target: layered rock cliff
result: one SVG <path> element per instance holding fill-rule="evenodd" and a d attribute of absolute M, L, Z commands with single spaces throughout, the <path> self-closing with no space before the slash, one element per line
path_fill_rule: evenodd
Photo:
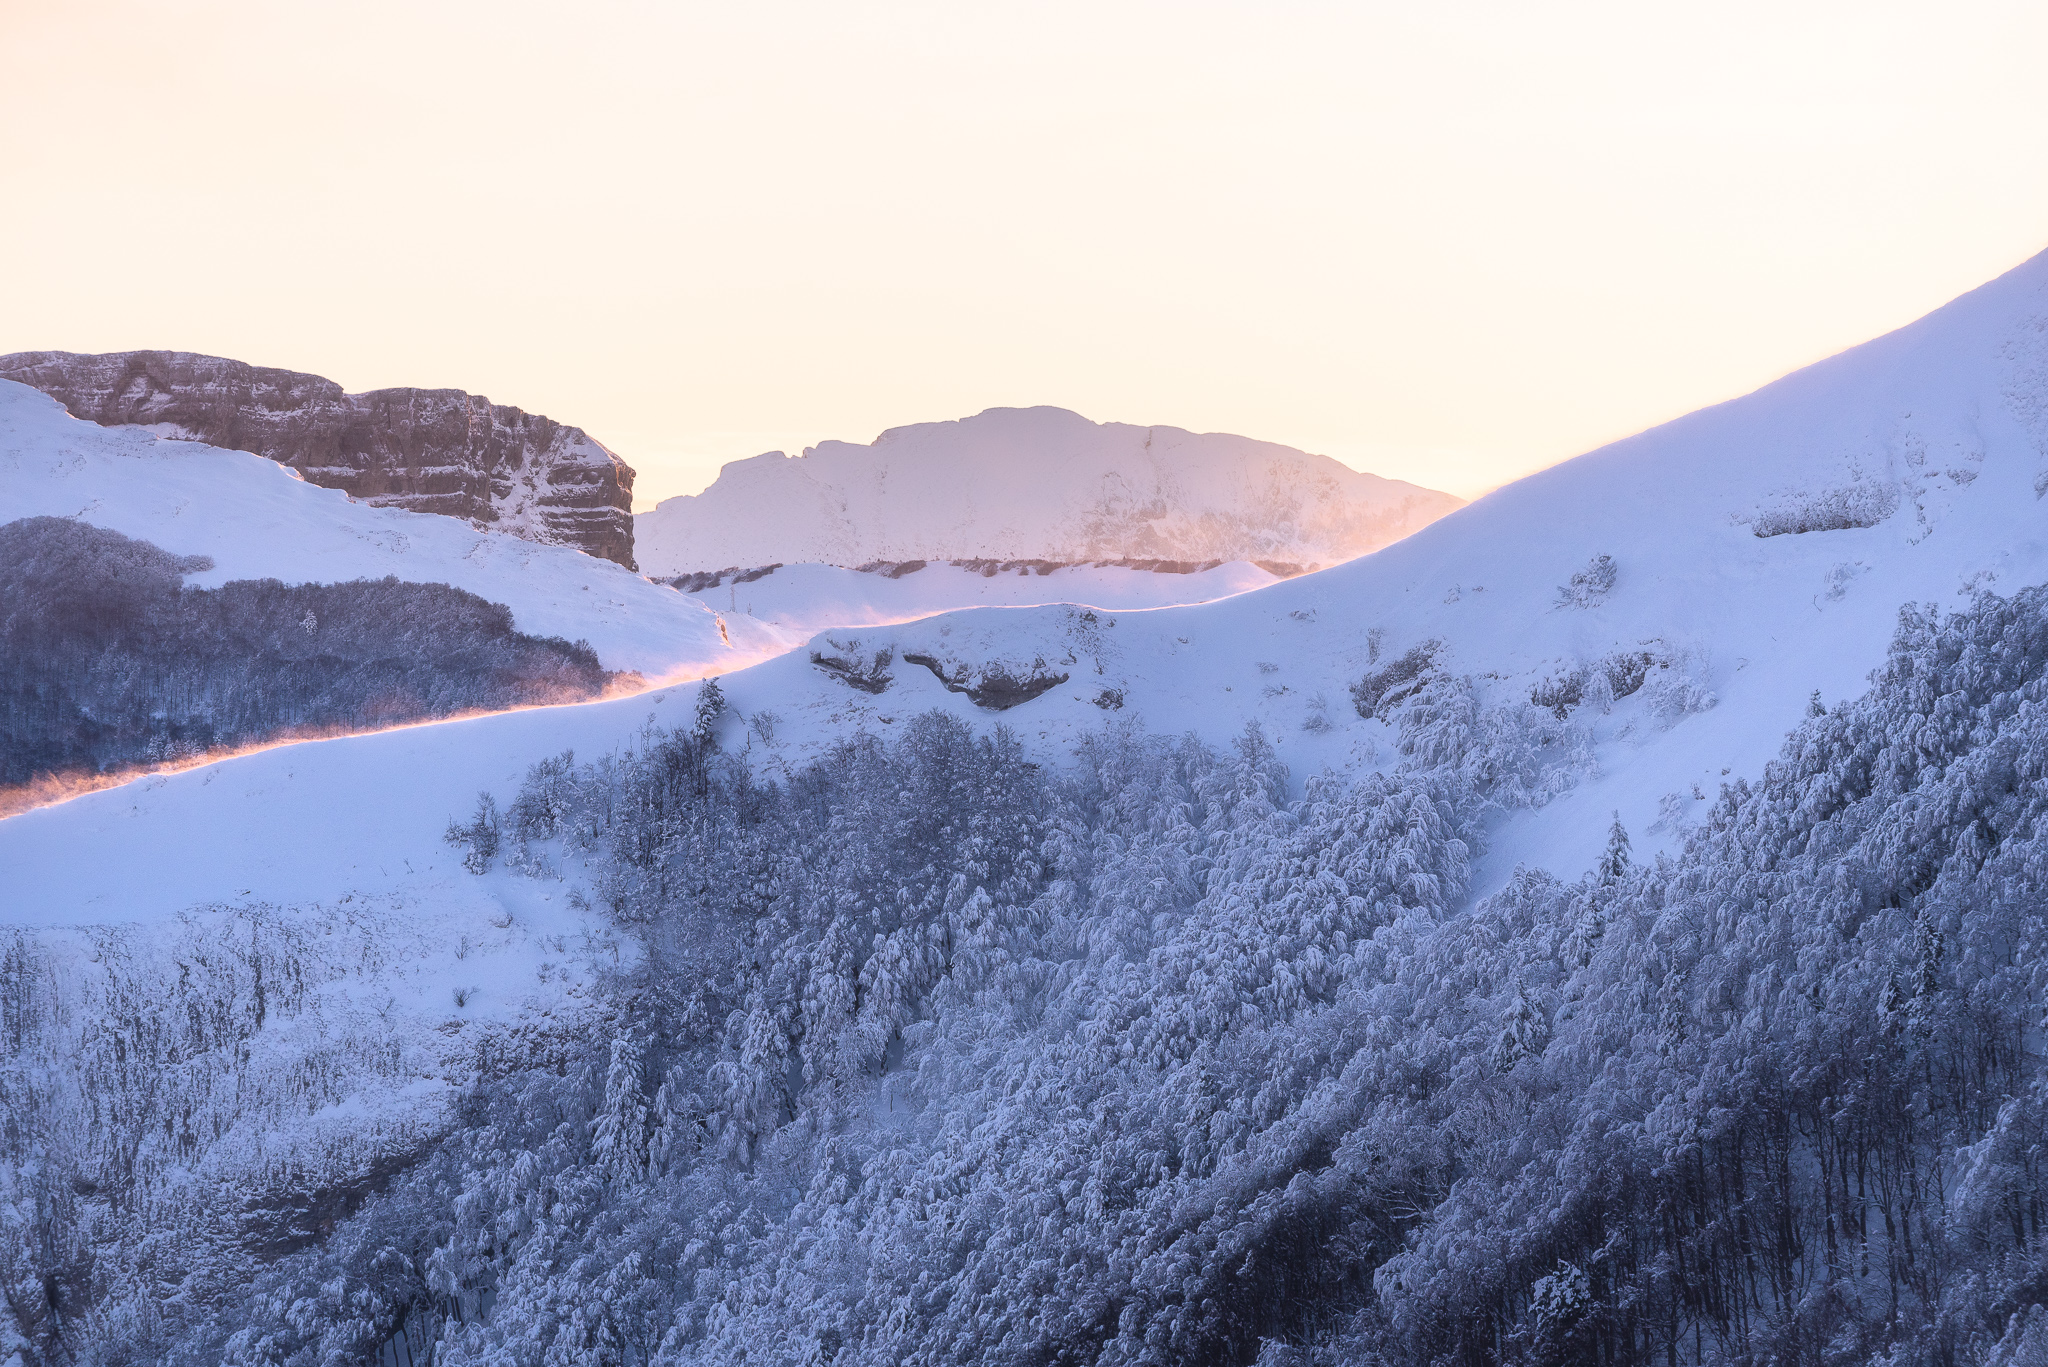
<path fill-rule="evenodd" d="M 59 399 L 74 416 L 105 425 L 139 424 L 220 447 L 256 452 L 290 467 L 311 483 L 339 489 L 367 503 L 451 516 L 541 543 L 566 546 L 634 568 L 634 525 L 630 507 L 634 470 L 582 430 L 459 390 L 398 388 L 350 394 L 323 377 L 190 353 L 139 351 L 91 355 L 62 352 L 26 352 L 0 356 L 0 377 L 29 385 Z"/>

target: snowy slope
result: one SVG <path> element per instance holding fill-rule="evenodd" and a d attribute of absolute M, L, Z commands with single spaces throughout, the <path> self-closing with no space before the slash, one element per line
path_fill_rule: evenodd
<path fill-rule="evenodd" d="M 1153 609 L 989 607 L 823 633 L 806 648 L 726 676 L 723 740 L 772 774 L 862 729 L 884 735 L 928 707 L 1011 728 L 1048 763 L 1103 724 L 1140 716 L 1153 730 L 1226 741 L 1252 719 L 1263 724 L 1296 774 L 1395 763 L 1394 736 L 1352 711 L 1348 685 L 1424 640 L 1441 639 L 1445 663 L 1475 678 L 1481 705 L 1516 704 L 1557 673 L 1628 651 L 1656 656 L 1645 686 L 1603 711 L 1595 699 L 1570 714 L 1592 744 L 1575 786 L 1553 802 L 1499 818 L 1473 884 L 1484 894 L 1521 861 L 1576 875 L 1590 867 L 1615 809 L 1645 854 L 1668 840 L 1726 777 L 1757 774 L 1817 690 L 1830 703 L 1861 691 L 1903 604 L 2048 581 L 2048 521 L 2038 491 L 2048 470 L 2048 255 L 1911 326 L 1768 387 L 1522 481 L 1372 557 L 1211 603 Z M 283 1156 L 365 1174 L 449 1124 L 458 1085 L 486 1055 L 528 1059 L 566 1031 L 587 1033 L 599 978 L 633 949 L 573 902 L 582 870 L 467 873 L 440 834 L 487 790 L 509 800 L 529 763 L 571 748 L 586 761 L 628 744 L 650 722 L 687 725 L 699 685 L 684 684 L 612 702 L 532 710 L 269 749 L 0 820 L 0 923 L 27 928 L 80 1010 L 90 1010 L 105 964 L 117 964 L 129 1000 L 148 1001 L 196 959 L 221 964 L 225 947 L 295 945 L 299 1014 L 260 1026 L 221 1119 L 236 1127 L 195 1161 L 195 1180 L 243 1191 Z M 327 578 L 424 563 L 505 602 L 535 631 L 588 581 L 631 607 L 575 630 L 625 664 L 669 638 L 633 628 L 710 614 L 673 591 L 642 610 L 622 571 L 571 553 L 481 544 L 471 579 L 454 577 L 474 536 L 457 524 L 447 545 L 437 520 L 365 509 L 296 483 L 271 463 L 70 424 L 52 449 L 49 407 L 0 395 L 0 482 L 7 513 L 78 512 L 178 551 L 214 553 L 224 575 L 280 572 Z M 1613 559 L 1612 586 L 1560 594 L 1602 554 Z M 506 570 L 514 551 L 546 587 L 521 601 Z M 1045 688 L 1000 713 L 976 705 L 983 698 Z M 207 530 L 228 509 L 243 535 Z M 1852 520 L 1875 525 L 1755 534 Z"/>
<path fill-rule="evenodd" d="M 990 573 L 940 560 L 887 573 L 820 564 L 782 565 L 767 573 L 752 571 L 724 575 L 719 583 L 690 591 L 729 619 L 747 616 L 804 639 L 824 629 L 903 622 L 967 607 L 1080 603 L 1119 611 L 1211 601 L 1279 582 L 1279 576 L 1248 562 L 1234 561 L 1186 574 L 1109 565 L 1018 566 Z"/>
<path fill-rule="evenodd" d="M 206 588 L 234 579 L 273 577 L 290 582 L 328 582 L 393 575 L 408 581 L 449 583 L 510 607 L 519 631 L 589 641 L 607 668 L 637 670 L 651 678 L 702 675 L 750 663 L 784 647 L 783 638 L 753 622 L 731 623 L 723 634 L 713 611 L 614 564 L 574 551 L 476 530 L 456 519 L 360 504 L 341 493 L 304 482 L 284 467 L 261 457 L 158 436 L 138 428 L 106 428 L 72 418 L 57 401 L 21 384 L 0 380 L 0 523 L 37 515 L 72 516 L 181 553 L 212 556 L 214 571 L 188 577 L 187 584 Z"/>
<path fill-rule="evenodd" d="M 999 717 L 1053 756 L 1103 720 L 1108 693 L 1154 728 L 1223 738 L 1258 718 L 1298 773 L 1392 760 L 1390 732 L 1353 714 L 1346 688 L 1377 662 L 1439 638 L 1453 667 L 1478 676 L 1482 701 L 1525 699 L 1547 678 L 1620 652 L 1649 652 L 1668 665 L 1608 712 L 1578 710 L 1593 725 L 1596 770 L 1562 801 L 1520 816 L 1498 833 L 1488 865 L 1494 878 L 1521 859 L 1576 874 L 1594 859 L 1610 807 L 1640 836 L 1656 825 L 1667 840 L 1727 775 L 1756 774 L 1817 691 L 1828 701 L 1860 693 L 1906 602 L 1961 606 L 1972 587 L 2008 592 L 2048 576 L 2048 254 L 1903 329 L 1750 394 L 1524 479 L 1381 552 L 1353 563 L 1210 605 L 1096 616 L 1056 608 L 962 613 L 905 626 L 823 637 L 810 652 L 841 661 L 893 655 L 890 687 L 868 695 L 795 655 L 738 676 L 726 690 L 737 706 L 778 711 L 784 744 L 797 747 L 934 706 L 990 718 L 906 655 L 927 656 L 957 680 L 980 669 L 1069 681 Z M 1562 591 L 1601 554 L 1613 558 L 1613 587 L 1561 606 Z"/>
<path fill-rule="evenodd" d="M 1333 459 L 1232 435 L 1094 422 L 1064 409 L 993 409 L 963 420 L 890 429 L 869 446 L 828 441 L 793 459 L 777 451 L 727 465 L 704 494 L 669 499 L 636 519 L 636 554 L 644 571 L 657 576 L 785 561 L 856 565 L 878 560 L 1039 558 L 1072 562 L 1124 558 L 1253 560 L 1317 566 L 1347 560 L 1394 541 L 1459 505 L 1454 496 L 1352 470 Z"/>
<path fill-rule="evenodd" d="M 807 647 L 723 678 L 726 695 L 741 717 L 773 713 L 772 741 L 729 721 L 726 736 L 771 769 L 794 764 L 861 727 L 880 732 L 927 707 L 1010 727 L 1051 761 L 1104 722 L 1138 716 L 1153 729 L 1226 740 L 1252 719 L 1263 723 L 1296 773 L 1394 762 L 1391 732 L 1354 714 L 1346 689 L 1364 673 L 1429 638 L 1442 640 L 1447 663 L 1476 677 L 1483 702 L 1523 700 L 1547 677 L 1620 651 L 1648 651 L 1664 663 L 1632 697 L 1572 714 L 1593 727 L 1595 769 L 1559 802 L 1517 815 L 1498 832 L 1487 866 L 1497 874 L 1523 859 L 1575 874 L 1590 865 L 1612 808 L 1641 840 L 1657 825 L 1666 836 L 1728 775 L 1756 774 L 1817 691 L 1830 702 L 1861 692 L 1906 602 L 1960 605 L 1972 586 L 2005 591 L 2048 580 L 2048 509 L 2036 492 L 2048 471 L 2048 254 L 1914 324 L 1767 387 L 1522 480 L 1374 556 L 1214 603 L 1139 611 L 994 607 L 822 634 Z M 588 759 L 694 695 L 689 685 L 618 702 L 429 725 L 381 736 L 296 746 L 86 797 L 0 823 L 0 854 L 21 905 L 43 923 L 154 917 L 207 897 L 311 898 L 350 888 L 426 893 L 404 863 L 445 865 L 438 829 L 481 786 L 507 797 L 525 764 L 570 745 Z M 993 672 L 1023 681 L 1066 680 L 1007 712 L 985 711 L 937 676 L 975 688 Z M 1893 509 L 1873 526 L 1757 536 L 1813 510 L 1886 506 Z M 1617 567 L 1611 590 L 1560 606 L 1560 590 L 1601 554 Z M 870 670 L 886 652 L 883 692 L 849 687 L 846 669 Z M 324 828 L 336 810 L 352 814 L 331 842 L 287 837 Z"/>

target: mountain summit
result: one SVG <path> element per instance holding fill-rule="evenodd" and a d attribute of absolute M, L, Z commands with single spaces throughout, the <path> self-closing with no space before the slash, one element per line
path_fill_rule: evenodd
<path fill-rule="evenodd" d="M 1093 421 L 1062 408 L 995 408 L 966 419 L 888 429 L 869 446 L 831 440 L 792 458 L 778 451 L 727 464 L 704 494 L 669 499 L 636 519 L 640 560 L 650 574 L 676 574 L 725 566 L 807 561 L 854 565 L 878 560 L 1032 558 L 1072 562 L 1133 557 L 1173 560 L 1253 560 L 1313 567 L 1355 558 L 1401 538 L 1461 505 L 1452 495 L 1350 469 L 1332 458 L 1238 436 Z"/>

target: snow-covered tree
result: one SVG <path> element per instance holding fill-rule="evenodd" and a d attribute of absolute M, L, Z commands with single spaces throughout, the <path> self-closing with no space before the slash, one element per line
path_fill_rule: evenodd
<path fill-rule="evenodd" d="M 639 1177 L 648 1164 L 648 1108 L 644 1088 L 643 1063 L 640 1043 L 629 1034 L 613 1039 L 601 1106 L 591 1125 L 591 1163 L 607 1177 Z"/>
<path fill-rule="evenodd" d="M 646 948 L 603 985 L 608 1038 L 566 1037 L 534 1057 L 484 1058 L 441 1132 L 404 1154 L 325 1238 L 251 1254 L 245 1229 L 191 1229 L 190 1173 L 264 1080 L 241 1070 L 256 1024 L 256 957 L 271 1020 L 290 1019 L 314 946 L 273 925 L 198 928 L 154 971 L 107 943 L 57 986 L 59 955 L 0 950 L 0 1272 L 20 1337 L 45 1357 L 109 1358 L 121 1334 L 164 1363 L 364 1362 L 404 1324 L 433 1325 L 437 1363 L 1433 1362 L 1447 1365 L 2024 1362 L 2043 1338 L 2048 1077 L 2041 1048 L 2048 970 L 2048 592 L 2033 590 L 1950 614 L 1911 610 L 1870 692 L 1803 721 L 1761 776 L 1727 785 L 1673 853 L 1637 863 L 1617 815 L 1600 858 L 1578 878 L 1524 868 L 1474 902 L 1470 853 L 1501 806 L 1539 801 L 1576 778 L 1569 719 L 1431 664 L 1380 714 L 1403 738 L 1390 771 L 1295 779 L 1256 729 L 1224 752 L 1112 723 L 1062 772 L 1032 769 L 1012 740 L 941 716 L 906 719 L 895 741 L 863 738 L 772 784 L 684 733 L 650 732 L 628 753 L 536 772 L 503 833 L 617 878 L 620 927 Z M 96 1299 L 61 1345 L 36 1291 Z M 345 1099 L 307 1068 L 294 1113 Z"/>

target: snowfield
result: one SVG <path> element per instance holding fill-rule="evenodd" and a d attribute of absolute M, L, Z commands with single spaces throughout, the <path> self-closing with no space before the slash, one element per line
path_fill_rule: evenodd
<path fill-rule="evenodd" d="M 793 458 L 776 451 L 728 464 L 703 494 L 669 499 L 635 519 L 636 556 L 645 573 L 662 576 L 783 561 L 847 565 L 918 559 L 1043 559 L 1074 562 L 1127 558 L 1273 561 L 1312 567 L 1347 560 L 1392 542 L 1460 505 L 1451 495 L 1353 470 L 1330 458 L 1232 435 L 1091 421 L 1065 409 L 993 409 L 963 420 L 890 429 L 869 445 L 827 441 Z"/>

